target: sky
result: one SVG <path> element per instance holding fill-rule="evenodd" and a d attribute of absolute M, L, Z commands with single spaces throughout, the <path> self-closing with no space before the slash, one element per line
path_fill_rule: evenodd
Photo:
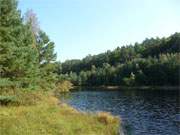
<path fill-rule="evenodd" d="M 80 59 L 90 54 L 92 55 L 101 53 L 106 51 L 115 49 L 117 46 L 121 46 L 130 44 L 134 44 L 136 42 L 142 42 L 146 38 L 157 37 L 166 37 L 176 32 L 180 32 L 180 0 L 19 0 L 19 8 L 23 15 L 28 9 L 32 9 L 36 13 L 42 30 L 46 32 L 49 36 L 51 40 L 55 42 L 55 52 L 58 54 L 56 59 L 62 62 L 68 59 Z"/>

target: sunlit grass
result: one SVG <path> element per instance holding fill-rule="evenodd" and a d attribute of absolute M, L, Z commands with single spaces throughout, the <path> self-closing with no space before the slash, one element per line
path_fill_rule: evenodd
<path fill-rule="evenodd" d="M 37 105 L 21 106 L 4 106 L 0 107 L 0 133 L 3 135 L 117 135 L 118 133 L 119 122 L 118 118 L 112 117 L 110 114 L 100 113 L 97 115 L 91 114 L 81 113 L 65 104 L 61 104 L 55 97 L 49 96 L 40 101 Z"/>

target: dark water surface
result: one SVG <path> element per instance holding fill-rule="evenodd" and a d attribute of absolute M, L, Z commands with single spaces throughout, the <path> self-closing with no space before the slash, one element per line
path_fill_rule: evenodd
<path fill-rule="evenodd" d="M 180 115 L 179 108 L 180 110 L 179 96 L 179 92 L 174 90 L 134 90 L 115 90 L 111 91 L 103 90 L 97 90 L 84 88 L 80 90 L 78 90 L 61 96 L 61 100 L 73 106 L 79 110 L 84 111 L 106 111 L 110 112 L 115 115 L 119 115 L 122 119 L 124 128 L 127 133 L 125 134 L 134 135 L 180 135 Z"/>

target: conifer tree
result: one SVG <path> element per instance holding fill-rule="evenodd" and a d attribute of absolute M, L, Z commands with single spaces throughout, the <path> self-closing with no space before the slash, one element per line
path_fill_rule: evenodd
<path fill-rule="evenodd" d="M 33 46 L 33 37 L 28 25 L 23 24 L 20 12 L 17 8 L 17 1 L 15 0 L 0 0 L 0 86 L 1 88 L 7 86 L 5 85 L 10 85 L 14 88 L 19 87 L 32 87 L 36 86 L 37 75 L 38 71 L 37 51 Z"/>
<path fill-rule="evenodd" d="M 37 49 L 38 55 L 38 60 L 40 72 L 40 76 L 41 80 L 39 83 L 42 88 L 45 89 L 52 89 L 55 83 L 56 79 L 56 74 L 53 72 L 56 70 L 55 66 L 56 66 L 55 62 L 56 58 L 56 54 L 54 52 L 54 43 L 51 41 L 50 40 L 46 33 L 41 30 L 40 29 L 38 22 L 38 20 L 36 14 L 32 11 L 34 10 L 28 10 L 25 15 L 25 23 L 30 25 L 32 34 L 34 36 L 35 40 L 35 48 Z"/>
<path fill-rule="evenodd" d="M 57 78 L 57 76 L 55 72 L 56 68 L 56 63 L 55 65 L 56 58 L 56 54 L 54 52 L 54 42 L 51 42 L 49 38 L 46 34 L 45 32 L 41 31 L 40 31 L 37 37 L 37 47 L 39 55 L 39 61 L 41 76 L 42 80 L 47 84 L 45 89 L 49 89 L 47 88 L 53 89 L 55 85 L 55 82 Z"/>

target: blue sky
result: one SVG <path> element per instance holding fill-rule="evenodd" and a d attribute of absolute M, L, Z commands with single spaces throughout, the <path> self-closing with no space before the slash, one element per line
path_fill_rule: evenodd
<path fill-rule="evenodd" d="M 159 37 L 168 36 L 176 32 L 180 32 L 180 0 L 19 0 L 19 7 L 23 13 L 28 9 L 33 9 L 37 16 L 39 20 L 41 28 L 48 34 L 51 40 L 55 42 L 56 45 L 55 50 L 58 55 L 58 60 L 63 61 L 69 59 L 73 59 L 82 58 L 89 54 L 97 54 L 103 52 L 107 50 L 112 50 L 119 46 L 130 44 L 137 42 L 142 42 L 146 38 L 154 37 L 158 36 Z"/>

